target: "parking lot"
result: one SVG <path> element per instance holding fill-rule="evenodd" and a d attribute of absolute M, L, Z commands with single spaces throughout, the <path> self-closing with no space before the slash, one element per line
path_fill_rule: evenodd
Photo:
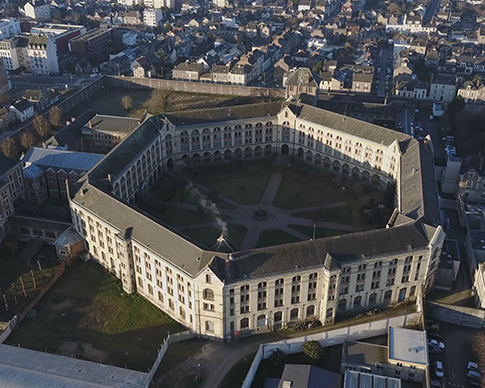
<path fill-rule="evenodd" d="M 476 361 L 469 355 L 467 342 L 471 341 L 473 337 L 479 330 L 467 327 L 446 323 L 440 323 L 441 333 L 445 347 L 444 351 L 439 355 L 434 355 L 430 354 L 430 368 L 431 380 L 437 380 L 434 367 L 435 361 L 439 360 L 443 363 L 444 371 L 444 376 L 443 381 L 446 383 L 445 387 L 454 387 L 463 388 L 470 387 L 466 377 L 467 371 L 467 365 L 468 361 Z"/>

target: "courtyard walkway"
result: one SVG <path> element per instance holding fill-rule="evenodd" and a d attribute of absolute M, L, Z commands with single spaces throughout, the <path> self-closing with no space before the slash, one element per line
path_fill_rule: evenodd
<path fill-rule="evenodd" d="M 272 230 L 284 231 L 300 240 L 309 240 L 309 236 L 290 227 L 289 225 L 331 229 L 349 232 L 355 231 L 354 226 L 347 224 L 313 220 L 296 216 L 297 214 L 348 206 L 347 202 L 343 201 L 322 205 L 310 206 L 288 210 L 277 207 L 274 203 L 281 183 L 283 179 L 283 173 L 273 172 L 270 177 L 259 203 L 249 205 L 241 204 L 218 192 L 217 198 L 231 205 L 233 209 L 219 208 L 213 215 L 214 221 L 191 224 L 182 226 L 180 230 L 196 229 L 210 227 L 220 227 L 221 218 L 224 223 L 238 224 L 245 227 L 247 231 L 238 250 L 254 249 L 257 245 L 262 232 Z M 184 174 L 183 178 L 202 193 L 207 194 L 211 190 L 203 185 L 194 181 Z M 200 205 L 178 203 L 177 208 L 192 211 L 198 211 Z M 258 219 L 252 215 L 261 209 L 268 215 L 263 219 Z M 180 178 L 180 174 L 177 170 L 178 178 Z"/>

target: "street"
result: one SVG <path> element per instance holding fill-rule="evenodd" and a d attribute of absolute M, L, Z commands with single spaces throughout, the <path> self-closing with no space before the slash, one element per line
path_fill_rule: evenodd
<path fill-rule="evenodd" d="M 423 18 L 423 22 L 426 24 L 431 22 L 432 19 L 436 14 L 439 8 L 440 2 L 442 1 L 438 0 L 431 0 L 428 4 L 426 8 L 425 14 Z"/>
<path fill-rule="evenodd" d="M 384 45 L 381 52 L 381 59 L 379 68 L 381 69 L 379 75 L 378 73 L 378 78 L 379 82 L 377 90 L 377 95 L 380 97 L 385 97 L 387 92 L 386 87 L 386 83 L 387 71 L 389 64 L 392 70 L 393 69 L 392 62 L 392 49 L 387 46 L 389 45 Z M 390 74 L 388 81 L 390 86 L 391 84 L 392 73 Z"/>

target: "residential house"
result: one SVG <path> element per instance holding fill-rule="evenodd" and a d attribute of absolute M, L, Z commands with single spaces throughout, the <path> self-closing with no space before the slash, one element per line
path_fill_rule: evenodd
<path fill-rule="evenodd" d="M 29 101 L 25 99 L 22 99 L 11 105 L 10 109 L 15 113 L 17 119 L 21 122 L 23 122 L 33 117 L 35 112 L 34 107 L 34 105 Z"/>
<path fill-rule="evenodd" d="M 152 76 L 155 72 L 155 70 L 152 64 L 144 57 L 141 57 L 137 59 L 131 64 L 133 75 L 136 78 L 151 78 Z"/>
<path fill-rule="evenodd" d="M 29 89 L 24 93 L 23 98 L 29 100 L 33 104 L 36 111 L 42 111 L 48 107 L 59 101 L 60 97 L 60 93 L 54 89 L 50 88 L 50 89 L 44 91 L 40 90 L 33 90 Z"/>
<path fill-rule="evenodd" d="M 477 84 L 477 83 L 470 81 L 466 81 L 461 88 L 458 88 L 457 95 L 462 97 L 466 102 L 476 102 L 485 103 L 485 86 L 481 82 Z"/>
<path fill-rule="evenodd" d="M 10 71 L 23 70 L 30 72 L 30 65 L 27 48 L 29 40 L 28 36 L 18 36 L 14 37 L 0 41 L 0 55 L 3 59 L 4 65 L 6 70 Z"/>
<path fill-rule="evenodd" d="M 174 80 L 197 81 L 199 80 L 204 68 L 203 64 L 197 63 L 183 62 L 176 66 L 172 71 L 172 77 Z"/>
<path fill-rule="evenodd" d="M 456 83 L 456 79 L 454 75 L 444 74 L 439 74 L 431 81 L 429 95 L 429 100 L 436 101 L 451 102 L 455 98 L 456 94 L 457 87 Z"/>
<path fill-rule="evenodd" d="M 21 29 L 19 20 L 15 18 L 6 18 L 0 20 L 0 39 L 2 40 L 10 38 L 21 33 Z"/>
<path fill-rule="evenodd" d="M 146 26 L 151 27 L 159 27 L 163 19 L 163 13 L 161 9 L 147 8 L 143 11 L 143 21 Z"/>
<path fill-rule="evenodd" d="M 131 10 L 132 11 L 128 11 L 125 15 L 125 24 L 128 25 L 135 25 L 142 24 L 141 15 L 139 11 Z"/>
<path fill-rule="evenodd" d="M 316 99 L 318 99 L 321 81 L 321 77 L 311 70 L 307 68 L 300 68 L 295 70 L 290 71 L 284 78 L 283 85 L 286 89 L 286 98 L 292 96 L 296 98 L 299 95 L 303 94 L 314 97 Z"/>

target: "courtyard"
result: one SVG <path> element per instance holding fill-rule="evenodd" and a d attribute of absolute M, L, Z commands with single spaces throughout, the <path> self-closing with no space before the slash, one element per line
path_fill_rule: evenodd
<path fill-rule="evenodd" d="M 221 242 L 218 238 L 222 235 L 233 250 L 244 250 L 350 233 L 384 226 L 391 212 L 394 195 L 394 190 L 379 190 L 375 187 L 338 176 L 285 155 L 279 155 L 251 161 L 234 161 L 217 164 L 199 164 L 191 166 L 181 166 L 165 174 L 139 204 L 142 209 L 165 223 L 174 227 L 184 235 L 197 241 L 208 249 L 216 249 Z"/>
<path fill-rule="evenodd" d="M 146 372 L 152 365 L 156 358 L 158 350 L 169 332 L 174 333 L 185 329 L 138 294 L 127 295 L 122 289 L 120 281 L 108 273 L 99 265 L 92 261 L 87 262 L 77 262 L 71 267 L 67 267 L 65 272 L 30 313 L 16 328 L 5 343 L 31 349 L 113 365 Z"/>

